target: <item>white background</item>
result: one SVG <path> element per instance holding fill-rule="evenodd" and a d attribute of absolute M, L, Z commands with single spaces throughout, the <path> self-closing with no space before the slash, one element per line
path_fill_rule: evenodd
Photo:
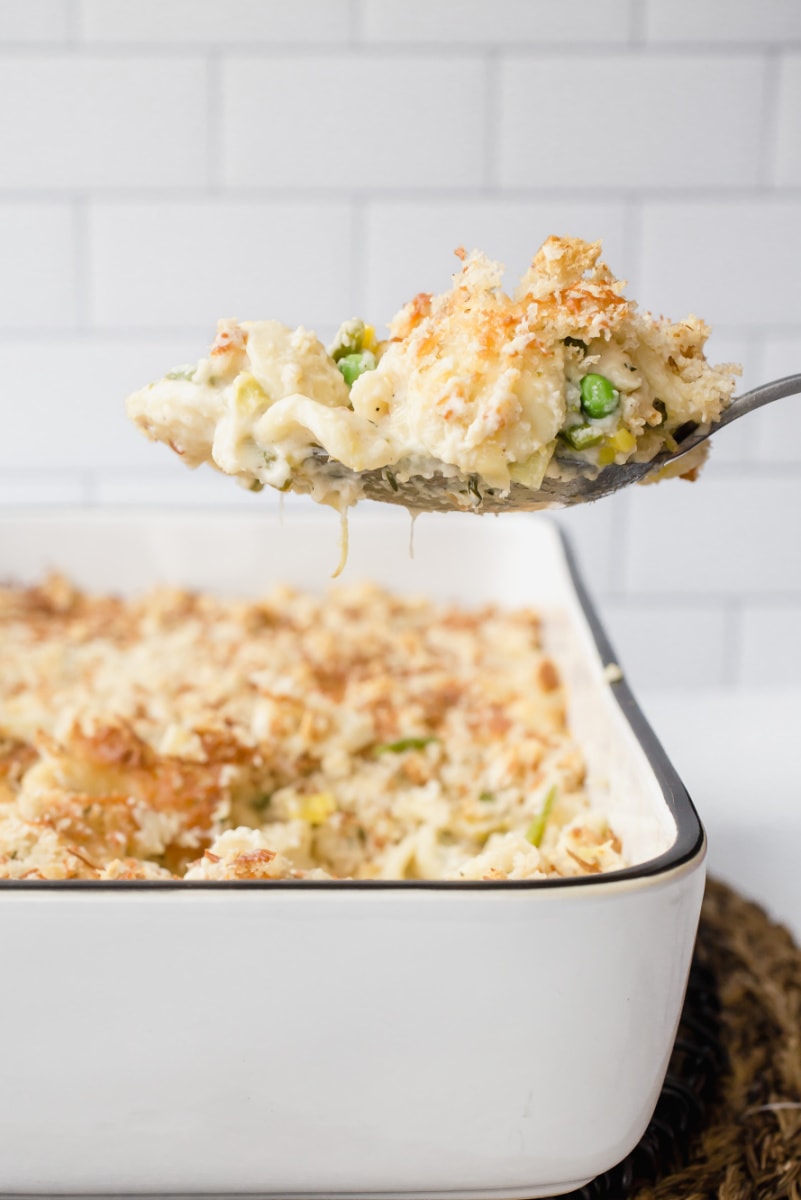
<path fill-rule="evenodd" d="M 326 338 L 341 319 L 359 313 L 381 324 L 414 291 L 447 287 L 456 245 L 480 246 L 519 272 L 543 237 L 553 232 L 604 239 L 607 260 L 642 304 L 679 319 L 694 310 L 715 325 L 710 355 L 743 362 L 745 386 L 801 369 L 801 4 L 796 0 L 490 0 L 2 0 L 0 9 L 0 504 L 51 502 L 273 504 L 203 470 L 192 476 L 162 448 L 148 445 L 123 419 L 126 392 L 206 350 L 219 315 L 305 322 Z M 702 481 L 639 490 L 564 517 L 629 676 L 644 689 L 801 682 L 801 396 L 723 432 Z"/>

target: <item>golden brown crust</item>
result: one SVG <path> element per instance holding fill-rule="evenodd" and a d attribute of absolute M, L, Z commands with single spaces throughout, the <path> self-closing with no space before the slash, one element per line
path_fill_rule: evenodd
<path fill-rule="evenodd" d="M 589 341 L 617 329 L 632 315 L 633 307 L 622 295 L 625 281 L 615 279 L 606 264 L 600 261 L 601 242 L 586 243 L 576 239 L 549 237 L 537 253 L 528 271 L 523 277 L 517 292 L 518 303 L 525 308 L 529 325 L 544 343 L 559 341 L 570 335 Z"/>
<path fill-rule="evenodd" d="M 490 490 L 498 504 L 514 485 L 528 489 L 534 505 L 546 479 L 566 480 L 578 469 L 593 472 L 632 461 L 650 462 L 664 450 L 675 451 L 674 432 L 690 421 L 706 426 L 717 420 L 732 394 L 737 367 L 709 365 L 702 353 L 709 329 L 693 315 L 678 324 L 640 312 L 600 256 L 600 243 L 551 236 L 538 250 L 513 296 L 503 289 L 503 267 L 480 253 L 456 250 L 460 265 L 450 290 L 438 296 L 420 292 L 393 318 L 388 342 L 376 343 L 372 328 L 355 319 L 345 323 L 329 354 L 314 335 L 301 328 L 293 331 L 273 321 L 221 322 L 211 356 L 192 370 L 179 370 L 128 398 L 128 414 L 149 436 L 173 446 L 190 467 L 207 461 L 256 491 L 265 486 L 302 492 L 342 510 L 364 495 L 365 474 L 388 470 L 396 484 L 442 476 L 453 482 L 448 502 L 469 509 Z M 581 390 L 589 375 L 601 375 L 615 403 L 599 413 Z M 347 384 L 334 359 L 346 349 L 362 357 L 347 368 Z"/>
<path fill-rule="evenodd" d="M 76 879 L 285 879 L 331 877 L 437 878 L 466 871 L 479 879 L 491 870 L 512 878 L 584 869 L 558 849 L 560 831 L 587 810 L 583 761 L 566 730 L 564 693 L 554 663 L 542 653 L 537 614 L 439 607 L 361 586 L 334 593 L 323 601 L 285 590 L 259 602 L 237 604 L 167 588 L 135 601 L 88 596 L 56 576 L 35 589 L 0 589 L 0 877 Z M 562 794 L 551 844 L 537 851 L 523 836 L 553 779 Z"/>

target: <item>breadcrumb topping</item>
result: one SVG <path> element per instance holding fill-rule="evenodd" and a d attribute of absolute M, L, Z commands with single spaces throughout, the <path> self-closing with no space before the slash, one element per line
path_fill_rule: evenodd
<path fill-rule="evenodd" d="M 86 594 L 55 575 L 38 587 L 0 589 L 0 877 L 10 879 L 515 879 L 592 873 L 625 865 L 625 851 L 606 819 L 587 799 L 584 760 L 566 725 L 564 691 L 556 664 L 543 652 L 537 613 L 438 606 L 364 585 L 335 589 L 322 599 L 282 588 L 257 601 L 228 601 L 166 588 L 132 600 Z"/>
<path fill-rule="evenodd" d="M 712 366 L 703 355 L 709 328 L 694 315 L 676 323 L 638 311 L 601 257 L 601 243 L 552 236 L 541 246 L 514 292 L 503 290 L 503 267 L 479 252 L 456 251 L 461 264 L 449 292 L 417 295 L 390 321 L 388 341 L 376 342 L 373 328 L 356 319 L 345 322 L 329 351 L 306 329 L 291 330 L 275 321 L 221 322 L 211 356 L 187 372 L 177 371 L 129 397 L 128 415 L 151 438 L 168 443 L 191 467 L 207 461 L 255 490 L 265 486 L 305 492 L 342 510 L 362 496 L 364 473 L 390 471 L 393 481 L 439 476 L 506 495 L 514 482 L 537 493 L 546 477 L 565 478 L 578 467 L 595 472 L 631 461 L 649 462 L 664 450 L 676 453 L 689 427 L 708 429 L 730 401 L 738 366 Z M 708 450 L 702 445 L 673 470 L 693 479 Z M 594 401 L 585 388 L 600 376 L 607 401 Z M 474 507 L 470 488 L 457 489 L 462 507 Z"/>

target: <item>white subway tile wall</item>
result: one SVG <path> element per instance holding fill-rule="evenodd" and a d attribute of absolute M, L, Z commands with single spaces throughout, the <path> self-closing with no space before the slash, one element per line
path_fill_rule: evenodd
<path fill-rule="evenodd" d="M 89 319 L 97 329 L 213 329 L 218 316 L 246 317 L 255 313 L 268 314 L 289 324 L 323 325 L 336 323 L 336 316 L 352 304 L 349 281 L 351 212 L 347 202 L 309 203 L 234 202 L 222 199 L 199 199 L 186 202 L 91 204 L 88 215 Z"/>
<path fill-rule="evenodd" d="M 801 239 L 799 225 L 801 198 L 784 196 L 779 188 L 777 194 L 746 200 L 729 193 L 699 201 L 687 201 L 679 197 L 672 201 L 644 202 L 640 213 L 641 255 L 638 299 L 656 311 L 674 314 L 696 311 L 716 325 L 741 325 L 774 333 L 777 326 L 801 327 L 801 289 L 796 282 L 801 272 Z"/>
<path fill-rule="evenodd" d="M 125 467 L 147 469 L 175 456 L 163 448 L 154 448 L 126 419 L 120 398 L 167 370 L 205 352 L 202 337 L 175 339 L 137 337 L 128 339 L 83 336 L 70 339 L 61 334 L 49 334 L 21 341 L 0 343 L 0 378 L 2 389 L 3 435 L 0 439 L 0 473 L 19 468 L 88 471 Z"/>
<path fill-rule="evenodd" d="M 643 27 L 646 42 L 655 43 L 724 45 L 738 43 L 749 45 L 758 44 L 767 46 L 780 45 L 793 40 L 801 43 L 801 9 L 796 0 L 703 0 L 702 4 L 696 0 L 635 0 L 642 8 L 644 15 Z"/>
<path fill-rule="evenodd" d="M 134 0 L 78 0 L 82 36 L 86 42 L 103 44 L 192 45 L 197 44 L 252 45 L 288 42 L 313 43 L 343 43 L 349 40 L 350 10 L 348 0 Z"/>
<path fill-rule="evenodd" d="M 772 69 L 778 70 L 779 80 L 778 115 L 775 143 L 776 149 L 774 182 L 779 185 L 801 187 L 801 53 L 784 56 Z M 796 11 L 801 17 L 801 5 L 796 5 Z"/>
<path fill-rule="evenodd" d="M 38 202 L 4 204 L 0 203 L 0 329 L 5 333 L 45 327 L 56 329 L 75 329 L 78 319 L 78 249 L 75 236 L 76 212 L 69 202 L 46 203 Z"/>
<path fill-rule="evenodd" d="M 496 0 L 492 3 L 466 2 L 459 0 L 364 0 L 362 32 L 366 42 L 453 45 L 532 47 L 565 44 L 601 45 L 626 43 L 629 39 L 629 0 L 606 0 L 602 5 L 593 0 L 572 0 L 568 18 L 561 5 L 550 0 Z"/>
<path fill-rule="evenodd" d="M 730 615 L 721 616 L 717 605 L 686 601 L 675 603 L 658 599 L 645 604 L 641 601 L 623 599 L 606 603 L 603 616 L 610 639 L 625 668 L 629 681 L 635 689 L 653 686 L 652 680 L 658 676 L 661 686 L 694 689 L 713 679 L 724 681 L 728 679 L 732 620 Z"/>
<path fill-rule="evenodd" d="M 653 50 L 646 56 L 638 49 L 600 53 L 593 47 L 590 54 L 507 55 L 500 63 L 500 117 L 498 171 L 500 186 L 534 188 L 543 185 L 597 190 L 638 188 L 674 190 L 690 179 L 695 187 L 709 186 L 742 189 L 758 182 L 760 120 L 767 65 L 759 54 L 684 56 L 678 51 Z"/>
<path fill-rule="evenodd" d="M 603 238 L 607 260 L 645 307 L 677 317 L 694 310 L 714 325 L 710 355 L 743 364 L 742 388 L 801 370 L 801 6 L 797 0 L 578 0 L 567 10 L 550 0 L 87 0 L 0 0 L 0 417 L 0 506 L 62 504 L 276 506 L 277 497 L 250 494 L 208 470 L 189 473 L 166 449 L 151 446 L 126 423 L 120 401 L 131 389 L 206 350 L 218 316 L 269 316 L 313 327 L 326 339 L 342 318 L 361 312 L 381 325 L 413 292 L 447 287 L 456 246 L 480 246 L 517 273 L 549 232 Z M 801 681 L 801 397 L 789 398 L 722 432 L 701 481 L 640 489 L 557 517 L 575 547 L 628 674 L 643 688 Z M 285 520 L 308 508 L 307 501 L 287 499 Z"/>
<path fill-rule="evenodd" d="M 511 279 L 517 278 L 527 266 L 532 252 L 551 232 L 595 238 L 594 230 L 604 229 L 604 252 L 618 274 L 625 274 L 630 268 L 627 243 L 626 207 L 623 202 L 589 200 L 585 202 L 550 200 L 458 199 L 373 202 L 366 208 L 363 231 L 365 313 L 378 320 L 396 311 L 407 299 L 421 291 L 441 291 L 450 286 L 450 277 L 458 264 L 452 252 L 456 247 L 479 248 L 504 263 Z"/>
<path fill-rule="evenodd" d="M 331 189 L 470 187 L 482 184 L 484 168 L 482 149 L 485 141 L 485 65 L 481 58 L 419 57 L 412 53 L 388 55 L 379 48 L 367 55 L 339 48 L 334 54 L 318 52 L 295 59 L 285 53 L 224 57 L 221 69 L 221 105 L 222 173 L 224 185 L 244 187 Z"/>
<path fill-rule="evenodd" d="M 0 43 L 36 43 L 67 40 L 69 32 L 69 0 L 25 0 L 24 4 L 16 0 L 0 0 Z"/>
<path fill-rule="evenodd" d="M 208 70 L 202 57 L 154 57 L 121 53 L 60 53 L 50 48 L 45 55 L 6 50 L 0 72 L 0 157 L 5 165 L 0 181 L 2 190 L 30 189 L 43 194 L 56 190 L 78 191 L 152 187 L 198 187 L 206 182 L 207 142 L 204 118 Z"/>
<path fill-rule="evenodd" d="M 793 679 L 787 668 L 794 662 L 798 662 L 801 655 L 801 625 L 797 603 L 769 603 L 748 602 L 744 608 L 739 651 L 738 674 L 743 683 L 754 685 L 770 685 L 778 678 Z M 765 638 L 765 629 L 771 630 L 771 637 Z"/>
<path fill-rule="evenodd" d="M 773 465 L 794 464 L 801 469 L 801 397 L 793 397 L 780 404 L 773 405 L 758 413 L 754 426 L 754 460 L 768 469 Z M 798 372 L 801 361 L 801 332 L 782 337 L 769 337 L 764 341 L 761 364 L 763 379 L 778 379 Z"/>

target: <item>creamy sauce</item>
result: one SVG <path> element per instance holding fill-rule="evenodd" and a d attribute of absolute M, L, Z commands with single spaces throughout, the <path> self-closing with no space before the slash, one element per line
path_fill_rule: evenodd
<path fill-rule="evenodd" d="M 408 551 L 410 560 L 414 560 L 414 542 L 415 528 L 417 520 L 420 515 L 420 512 L 415 510 L 406 510 L 409 512 L 410 520 Z"/>
<path fill-rule="evenodd" d="M 207 461 L 257 491 L 264 486 L 300 492 L 341 512 L 363 497 L 362 474 L 389 471 L 397 481 L 443 476 L 456 482 L 457 505 L 480 508 L 480 493 L 489 488 L 504 496 L 515 482 L 536 493 L 545 478 L 558 476 L 573 460 L 599 467 L 651 459 L 664 448 L 672 449 L 672 431 L 689 420 L 701 424 L 717 419 L 733 388 L 732 368 L 711 368 L 702 355 L 708 329 L 694 317 L 676 325 L 639 315 L 598 259 L 599 246 L 566 239 L 548 239 L 512 299 L 502 291 L 500 267 L 476 253 L 468 258 L 451 291 L 439 297 L 418 297 L 391 322 L 391 339 L 370 353 L 371 366 L 348 384 L 334 359 L 313 333 L 274 322 L 221 322 L 211 354 L 194 368 L 182 368 L 128 398 L 128 414 L 151 438 L 168 443 L 191 467 Z M 608 416 L 592 419 L 582 408 L 580 382 L 588 372 L 603 375 L 619 398 Z M 577 446 L 574 430 L 590 431 L 592 444 Z"/>
<path fill-rule="evenodd" d="M 349 546 L 349 530 L 348 511 L 346 507 L 340 514 L 340 556 L 338 564 L 331 577 L 336 578 L 341 574 L 345 567 L 347 562 Z"/>

